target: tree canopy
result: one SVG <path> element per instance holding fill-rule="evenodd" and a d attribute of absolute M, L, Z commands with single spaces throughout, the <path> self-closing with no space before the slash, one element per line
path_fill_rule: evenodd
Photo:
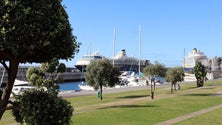
<path fill-rule="evenodd" d="M 147 76 L 152 76 L 157 75 L 158 76 L 165 77 L 166 73 L 166 69 L 164 65 L 157 62 L 154 63 L 156 64 L 151 64 L 146 67 L 143 69 L 143 73 Z"/>
<path fill-rule="evenodd" d="M 98 60 L 93 62 L 89 65 L 87 66 L 85 75 L 84 75 L 86 80 L 88 84 L 88 85 L 93 86 L 95 90 L 100 89 L 100 94 L 101 94 L 100 98 L 102 101 L 102 86 L 108 86 L 112 87 L 117 83 L 119 82 L 119 78 L 118 78 L 120 74 L 119 69 L 120 68 L 114 67 L 113 67 L 111 63 L 106 59 L 101 59 L 103 60 Z"/>
<path fill-rule="evenodd" d="M 45 74 L 40 70 L 35 67 L 29 67 L 26 73 L 26 77 L 29 82 L 31 82 L 32 85 L 39 87 L 43 86 L 42 85 L 43 80 L 42 80 Z"/>
<path fill-rule="evenodd" d="M 68 16 L 64 8 L 61 4 L 61 0 L 14 0 L 4 0 L 0 3 L 0 7 L 2 10 L 0 13 L 0 47 L 0 59 L 3 61 L 7 61 L 13 58 L 17 59 L 18 62 L 26 63 L 27 62 L 33 63 L 34 62 L 45 62 L 53 58 L 66 59 L 71 59 L 74 55 L 76 50 L 78 50 L 79 45 L 76 41 L 76 37 L 72 35 L 72 29 L 68 20 Z"/>
<path fill-rule="evenodd" d="M 143 74 L 144 72 L 145 76 L 147 76 L 151 77 L 150 86 L 151 84 L 150 88 L 151 86 L 151 98 L 154 99 L 155 86 L 156 82 L 155 78 L 153 77 L 158 76 L 165 77 L 166 73 L 166 69 L 164 65 L 159 63 L 160 62 L 155 61 L 155 63 L 153 64 L 151 64 L 147 66 L 143 69 Z"/>
<path fill-rule="evenodd" d="M 64 59 L 68 60 L 74 57 L 74 55 L 78 52 L 80 44 L 76 41 L 76 37 L 72 33 L 72 29 L 68 19 L 68 16 L 64 8 L 61 4 L 61 0 L 1 0 L 0 3 L 0 62 L 4 67 L 8 74 L 8 82 L 5 87 L 1 96 L 0 101 L 0 120 L 9 103 L 8 101 L 17 74 L 19 63 L 34 63 L 32 62 L 41 63 L 46 62 L 54 58 L 60 59 Z"/>
<path fill-rule="evenodd" d="M 181 67 L 172 67 L 174 68 L 170 68 L 166 73 L 166 80 L 174 83 L 183 81 L 184 79 L 184 69 Z"/>
<path fill-rule="evenodd" d="M 175 90 L 176 88 L 177 81 L 178 82 L 180 82 L 184 80 L 184 69 L 181 67 L 173 67 L 175 68 L 170 68 L 166 73 L 166 80 L 171 82 L 171 93 L 173 90 L 173 85 Z"/>
<path fill-rule="evenodd" d="M 31 83 L 33 85 L 40 87 L 45 87 L 49 90 L 50 89 L 54 91 L 58 91 L 56 90 L 59 89 L 58 83 L 63 81 L 63 78 L 59 76 L 59 73 L 62 73 L 66 71 L 66 67 L 64 63 L 59 63 L 59 60 L 55 58 L 50 61 L 45 63 L 42 63 L 40 67 L 40 68 L 33 67 L 29 67 L 26 73 L 26 77 Z M 48 75 L 47 77 L 45 76 Z"/>

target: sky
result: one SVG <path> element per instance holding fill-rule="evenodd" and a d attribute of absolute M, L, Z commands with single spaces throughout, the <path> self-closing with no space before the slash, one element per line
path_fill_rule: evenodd
<path fill-rule="evenodd" d="M 125 49 L 127 56 L 139 57 L 139 26 L 141 26 L 141 47 L 140 51 L 141 59 L 146 59 L 152 62 L 157 61 L 168 67 L 182 66 L 184 54 L 186 55 L 195 48 L 204 52 L 209 58 L 222 56 L 222 0 L 63 0 L 62 4 L 66 6 L 66 10 L 69 16 L 69 20 L 73 30 L 73 35 L 77 36 L 77 41 L 81 43 L 80 49 L 79 53 L 75 55 L 75 58 L 68 62 L 65 62 L 67 66 L 72 67 L 75 65 L 76 61 L 89 52 L 95 52 L 97 51 L 102 55 L 110 59 L 113 55 L 114 27 L 116 30 L 115 51 L 116 55 L 120 50 Z"/>

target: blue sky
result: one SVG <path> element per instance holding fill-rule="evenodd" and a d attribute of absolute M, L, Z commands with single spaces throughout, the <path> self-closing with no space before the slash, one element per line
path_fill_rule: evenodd
<path fill-rule="evenodd" d="M 79 52 L 72 61 L 66 62 L 67 66 L 71 66 L 75 65 L 77 59 L 81 58 L 85 54 L 88 52 L 90 47 L 92 52 L 98 51 L 102 55 L 108 57 L 112 57 L 113 53 L 113 34 L 114 26 L 116 29 L 116 42 L 115 53 L 123 49 L 126 49 L 127 55 L 130 56 L 138 57 L 139 25 L 142 27 L 141 38 L 141 58 L 150 60 L 152 62 L 157 61 L 166 65 L 167 66 L 181 66 L 183 61 L 184 49 L 185 49 L 186 56 L 194 47 L 202 51 L 209 57 L 222 56 L 222 12 L 222 0 L 63 0 L 63 3 L 66 7 L 70 22 L 73 28 L 73 34 L 77 37 L 77 41 L 82 43 Z"/>

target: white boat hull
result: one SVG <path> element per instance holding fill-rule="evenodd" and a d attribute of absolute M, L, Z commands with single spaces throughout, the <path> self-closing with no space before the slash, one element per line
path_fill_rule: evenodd
<path fill-rule="evenodd" d="M 94 88 L 90 86 L 86 85 L 79 85 L 80 90 L 93 91 L 94 91 Z"/>

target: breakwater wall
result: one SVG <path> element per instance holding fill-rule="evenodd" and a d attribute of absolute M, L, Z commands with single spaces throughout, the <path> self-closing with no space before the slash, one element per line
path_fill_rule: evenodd
<path fill-rule="evenodd" d="M 72 68 L 68 68 L 67 67 L 66 72 L 63 73 L 59 73 L 58 76 L 64 78 L 62 79 L 66 82 L 79 81 L 83 79 L 84 79 L 84 73 L 79 71 L 78 69 L 74 68 L 70 67 Z M 28 70 L 29 66 L 20 66 L 18 70 L 16 79 L 24 81 L 27 81 L 26 76 L 26 71 Z M 2 82 L 3 83 L 7 83 L 8 81 L 8 74 L 6 70 L 2 67 L 0 67 L 0 86 Z M 49 76 L 49 74 L 46 74 L 46 78 L 50 77 Z"/>

